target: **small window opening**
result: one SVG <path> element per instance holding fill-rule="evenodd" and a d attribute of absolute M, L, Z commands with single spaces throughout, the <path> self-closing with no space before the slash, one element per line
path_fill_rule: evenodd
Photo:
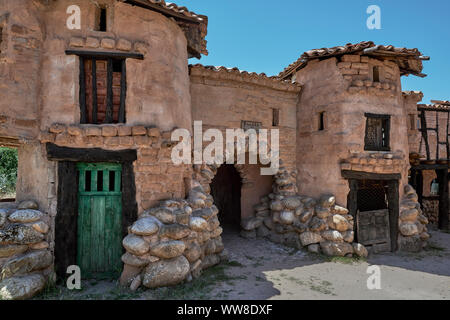
<path fill-rule="evenodd" d="M 279 117 L 279 109 L 272 109 L 272 126 L 276 127 L 279 126 L 280 122 Z"/>
<path fill-rule="evenodd" d="M 86 171 L 85 174 L 85 190 L 86 192 L 90 192 L 92 188 L 91 187 L 91 171 Z"/>
<path fill-rule="evenodd" d="M 100 8 L 99 9 L 98 16 L 97 20 L 96 31 L 105 32 L 107 31 L 107 11 L 106 7 L 102 7 Z"/>
<path fill-rule="evenodd" d="M 410 114 L 409 116 L 410 120 L 410 128 L 411 130 L 415 130 L 416 128 L 416 123 L 415 116 L 414 114 Z"/>
<path fill-rule="evenodd" d="M 325 112 L 321 112 L 319 113 L 319 117 L 318 130 L 320 131 L 324 131 L 325 129 Z"/>
<path fill-rule="evenodd" d="M 112 62 L 113 60 L 113 72 L 122 72 L 122 60 L 113 59 Z"/>
<path fill-rule="evenodd" d="M 14 202 L 16 198 L 16 185 L 18 169 L 18 151 L 16 148 L 4 147 L 0 147 L 0 202 Z"/>
<path fill-rule="evenodd" d="M 115 171 L 109 171 L 109 191 L 117 191 L 119 190 L 115 190 Z"/>
<path fill-rule="evenodd" d="M 373 69 L 373 82 L 380 82 L 380 71 L 378 66 L 374 66 Z"/>
<path fill-rule="evenodd" d="M 3 34 L 3 27 L 0 27 L 0 53 L 2 52 L 2 48 Z"/>
<path fill-rule="evenodd" d="M 104 191 L 103 188 L 103 171 L 98 171 L 97 174 L 97 191 Z"/>

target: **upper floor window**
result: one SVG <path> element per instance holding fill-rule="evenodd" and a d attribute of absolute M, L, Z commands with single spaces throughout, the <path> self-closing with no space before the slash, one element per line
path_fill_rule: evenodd
<path fill-rule="evenodd" d="M 96 16 L 95 31 L 106 32 L 107 30 L 108 24 L 107 17 L 108 19 L 107 12 L 107 8 L 103 6 L 102 6 L 98 8 L 96 12 Z"/>
<path fill-rule="evenodd" d="M 370 151 L 390 151 L 390 115 L 366 114 L 366 121 L 365 144 L 365 150 Z"/>
<path fill-rule="evenodd" d="M 280 115 L 280 111 L 281 110 L 273 108 L 275 109 L 272 109 L 272 126 L 275 127 L 279 126 L 280 125 L 280 121 L 279 117 Z"/>
<path fill-rule="evenodd" d="M 126 76 L 126 63 L 124 58 L 106 58 L 86 57 L 80 56 L 80 101 L 81 123 L 99 124 L 118 123 L 125 123 Z"/>
<path fill-rule="evenodd" d="M 327 113 L 323 112 L 320 112 L 318 115 L 318 131 L 324 131 L 326 129 L 325 124 L 325 114 Z"/>
<path fill-rule="evenodd" d="M 373 69 L 373 82 L 380 82 L 380 68 L 378 66 L 374 66 Z"/>

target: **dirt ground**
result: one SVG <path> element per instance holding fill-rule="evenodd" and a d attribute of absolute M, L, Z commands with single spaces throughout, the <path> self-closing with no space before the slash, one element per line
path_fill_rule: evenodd
<path fill-rule="evenodd" d="M 450 299 L 450 233 L 434 231 L 428 249 L 420 253 L 373 254 L 366 261 L 348 258 L 330 258 L 274 244 L 266 240 L 248 240 L 241 238 L 235 233 L 225 233 L 223 237 L 225 246 L 229 254 L 229 262 L 206 270 L 201 278 L 172 288 L 162 288 L 154 290 L 139 290 L 135 292 L 119 287 L 116 281 L 83 281 L 81 291 L 70 291 L 62 286 L 49 287 L 35 299 L 145 299 L 149 300 L 160 299 L 224 299 L 283 299 L 288 300 L 339 299 Z M 368 273 L 367 268 L 371 265 L 378 265 L 381 271 L 381 289 L 369 290 L 367 286 Z"/>

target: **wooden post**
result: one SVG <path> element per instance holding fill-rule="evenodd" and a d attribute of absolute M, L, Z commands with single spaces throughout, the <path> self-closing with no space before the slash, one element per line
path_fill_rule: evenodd
<path fill-rule="evenodd" d="M 123 59 L 121 65 L 122 69 L 121 70 L 121 85 L 120 102 L 119 115 L 118 122 L 121 123 L 125 123 L 125 110 L 126 92 L 127 88 L 126 77 L 126 61 L 127 60 Z"/>
<path fill-rule="evenodd" d="M 438 225 L 439 229 L 444 230 L 448 230 L 449 226 L 449 211 L 448 213 L 449 205 L 449 199 L 448 176 L 448 169 L 444 170 L 436 170 L 437 175 L 439 183 L 439 220 Z"/>
<path fill-rule="evenodd" d="M 399 180 L 393 180 L 388 182 L 388 199 L 389 219 L 390 231 L 391 247 L 391 251 L 393 252 L 397 251 L 398 247 L 398 238 L 399 226 L 398 222 L 399 218 Z"/>
<path fill-rule="evenodd" d="M 113 121 L 113 62 L 111 58 L 107 60 L 107 105 L 106 112 L 105 123 L 112 123 Z"/>
<path fill-rule="evenodd" d="M 96 60 L 94 57 L 92 60 L 92 122 L 93 124 L 97 124 L 98 102 L 97 104 L 97 86 L 96 67 Z"/>
<path fill-rule="evenodd" d="M 86 124 L 87 122 L 86 98 L 86 93 L 85 72 L 85 62 L 83 57 L 79 57 L 79 93 L 80 115 L 80 123 L 82 124 Z"/>
<path fill-rule="evenodd" d="M 425 144 L 426 150 L 427 160 L 431 160 L 430 149 L 428 141 L 428 132 L 426 119 L 425 112 L 426 111 L 422 110 L 420 115 L 421 121 L 421 128 L 422 138 Z"/>
<path fill-rule="evenodd" d="M 357 241 L 356 228 L 356 219 L 358 207 L 357 201 L 358 185 L 358 180 L 353 179 L 349 179 L 351 180 L 348 180 L 350 189 L 350 191 L 348 195 L 347 203 L 347 207 L 349 211 L 349 214 L 353 216 L 354 220 L 354 225 L 353 229 L 355 237 L 356 242 Z"/>

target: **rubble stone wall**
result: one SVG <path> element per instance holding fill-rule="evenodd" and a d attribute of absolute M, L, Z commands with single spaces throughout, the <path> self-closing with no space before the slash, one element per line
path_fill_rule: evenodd
<path fill-rule="evenodd" d="M 199 183 L 194 182 L 186 200 L 170 200 L 162 201 L 160 205 L 145 211 L 129 229 L 129 235 L 124 238 L 123 243 L 126 252 L 122 257 L 124 268 L 121 278 L 121 284 L 130 286 L 133 291 L 142 285 L 148 288 L 176 285 L 186 280 L 189 281 L 200 276 L 203 270 L 217 264 L 227 257 L 223 254 L 224 246 L 221 238 L 222 230 L 218 217 L 218 208 L 214 206 L 212 196 L 205 192 Z"/>
<path fill-rule="evenodd" d="M 48 237 L 50 218 L 47 213 L 38 210 L 37 202 L 32 201 L 24 201 L 18 204 L 1 204 L 0 209 L 0 299 L 25 299 L 30 298 L 43 289 L 48 279 L 54 279 L 53 268 L 53 256 L 49 247 Z"/>

